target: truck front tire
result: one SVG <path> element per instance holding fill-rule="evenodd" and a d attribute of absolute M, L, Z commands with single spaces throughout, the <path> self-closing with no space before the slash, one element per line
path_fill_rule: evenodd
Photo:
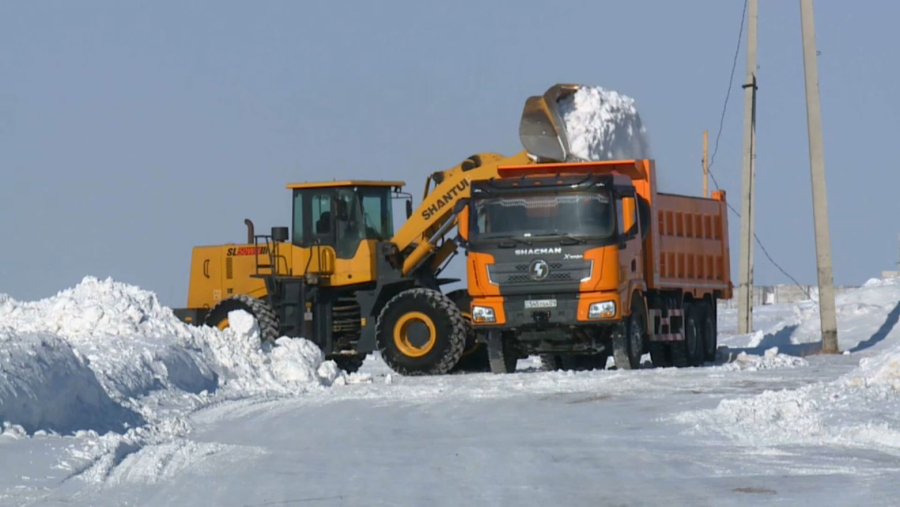
<path fill-rule="evenodd" d="M 489 362 L 491 371 L 496 374 L 511 373 L 515 371 L 518 360 L 518 352 L 515 348 L 514 337 L 509 333 L 505 333 L 498 331 L 489 331 L 487 336 Z"/>

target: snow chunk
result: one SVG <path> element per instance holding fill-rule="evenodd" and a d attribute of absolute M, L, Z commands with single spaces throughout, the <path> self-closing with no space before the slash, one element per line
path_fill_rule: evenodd
<path fill-rule="evenodd" d="M 763 356 L 749 354 L 743 351 L 734 356 L 727 347 L 720 347 L 717 353 L 717 361 L 725 363 L 718 367 L 729 371 L 754 371 L 779 368 L 791 368 L 808 366 L 808 362 L 802 358 L 781 353 L 777 347 L 773 347 L 765 351 Z"/>
<path fill-rule="evenodd" d="M 642 159 L 650 157 L 649 143 L 646 132 L 636 108 L 634 99 L 601 87 L 590 87 L 584 86 L 575 93 L 561 100 L 559 106 L 568 136 L 570 152 L 575 157 L 585 160 L 607 160 Z"/>

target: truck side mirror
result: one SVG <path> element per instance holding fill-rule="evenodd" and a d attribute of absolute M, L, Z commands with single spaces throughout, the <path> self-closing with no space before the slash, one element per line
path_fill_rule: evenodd
<path fill-rule="evenodd" d="M 286 242 L 289 237 L 289 231 L 288 227 L 272 227 L 271 234 L 273 242 Z"/>
<path fill-rule="evenodd" d="M 409 199 L 405 201 L 406 205 L 406 216 L 408 220 L 412 215 L 413 211 L 412 201 L 413 200 Z"/>
<path fill-rule="evenodd" d="M 468 204 L 469 200 L 470 199 L 462 198 L 464 199 L 460 199 L 454 204 L 453 213 L 458 214 L 465 210 Z"/>

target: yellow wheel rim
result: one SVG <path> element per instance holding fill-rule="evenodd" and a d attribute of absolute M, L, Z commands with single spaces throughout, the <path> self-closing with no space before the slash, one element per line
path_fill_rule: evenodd
<path fill-rule="evenodd" d="M 405 356 L 415 358 L 421 357 L 429 353 L 436 343 L 436 330 L 433 320 L 427 315 L 420 312 L 410 312 L 405 314 L 398 320 L 393 329 L 394 343 L 397 349 Z"/>
<path fill-rule="evenodd" d="M 229 324 L 229 320 L 227 317 L 222 320 L 216 325 L 217 329 L 222 330 L 224 330 L 229 327 L 230 323 Z"/>

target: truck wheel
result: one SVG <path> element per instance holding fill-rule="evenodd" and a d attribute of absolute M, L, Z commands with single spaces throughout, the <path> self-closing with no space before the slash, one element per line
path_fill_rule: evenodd
<path fill-rule="evenodd" d="M 329 359 L 334 360 L 339 368 L 349 373 L 355 373 L 361 368 L 366 358 L 366 354 L 358 354 L 356 355 L 339 355 L 333 356 Z"/>
<path fill-rule="evenodd" d="M 273 343 L 280 337 L 280 324 L 274 311 L 265 301 L 246 295 L 239 295 L 221 301 L 208 313 L 204 321 L 205 325 L 223 330 L 229 327 L 229 313 L 238 310 L 242 310 L 252 315 L 257 321 L 260 332 L 261 341 Z"/>
<path fill-rule="evenodd" d="M 715 361 L 717 346 L 717 326 L 715 308 L 713 304 L 707 302 L 702 305 L 703 310 L 702 312 L 701 327 L 703 339 L 705 361 Z"/>
<path fill-rule="evenodd" d="M 703 341 L 698 314 L 699 305 L 690 304 L 685 306 L 684 313 L 684 340 L 670 344 L 673 363 L 677 367 L 697 366 L 702 365 L 704 358 L 704 348 Z"/>
<path fill-rule="evenodd" d="M 465 323 L 466 331 L 466 343 L 462 357 L 452 371 L 481 372 L 485 372 L 490 371 L 487 350 L 485 346 L 477 341 L 475 332 L 471 322 L 472 321 L 470 312 L 471 298 L 466 290 L 456 290 L 447 294 L 447 297 L 453 301 L 459 309 Z"/>
<path fill-rule="evenodd" d="M 653 366 L 659 368 L 672 366 L 672 361 L 670 355 L 669 346 L 664 342 L 650 342 L 649 346 L 649 350 Z"/>
<path fill-rule="evenodd" d="M 518 360 L 518 353 L 515 348 L 514 338 L 509 334 L 496 331 L 488 331 L 488 353 L 490 368 L 493 373 L 497 374 L 514 372 L 516 368 Z"/>
<path fill-rule="evenodd" d="M 612 337 L 613 353 L 617 369 L 639 369 L 643 352 L 646 322 L 643 304 L 639 297 L 632 297 L 632 305 L 631 314 L 620 328 L 614 332 Z"/>
<path fill-rule="evenodd" d="M 566 354 L 544 354 L 540 356 L 543 369 L 547 371 L 572 370 L 578 371 L 601 370 L 605 368 L 609 357 L 608 352 L 602 352 L 597 354 L 580 355 Z"/>
<path fill-rule="evenodd" d="M 381 311 L 376 326 L 378 348 L 385 362 L 395 371 L 404 375 L 426 375 L 447 373 L 458 363 L 466 343 L 466 326 L 457 306 L 446 296 L 435 290 L 418 288 L 404 291 L 392 298 Z"/>

